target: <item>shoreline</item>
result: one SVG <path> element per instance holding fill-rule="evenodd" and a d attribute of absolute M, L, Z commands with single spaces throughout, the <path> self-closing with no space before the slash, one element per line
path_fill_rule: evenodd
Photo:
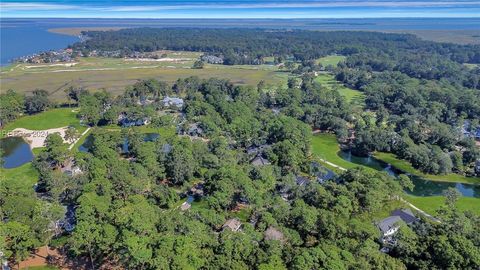
<path fill-rule="evenodd" d="M 59 28 L 50 28 L 46 30 L 51 33 L 66 35 L 71 36 L 80 36 L 82 31 L 117 31 L 122 29 L 131 28 L 129 27 L 61 27 Z"/>

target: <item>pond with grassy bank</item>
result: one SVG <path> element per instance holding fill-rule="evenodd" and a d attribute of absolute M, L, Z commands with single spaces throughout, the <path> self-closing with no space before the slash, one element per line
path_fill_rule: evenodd
<path fill-rule="evenodd" d="M 414 190 L 406 193 L 405 198 L 418 207 L 428 212 L 429 209 L 431 212 L 444 204 L 443 192 L 451 187 L 456 189 L 462 196 L 457 203 L 457 207 L 462 210 L 470 210 L 480 214 L 480 185 L 476 185 L 465 183 L 459 183 L 444 181 L 432 181 L 412 174 L 411 178 L 415 185 Z M 312 150 L 313 154 L 321 159 L 335 164 L 346 169 L 362 166 L 368 168 L 386 172 L 391 175 L 396 176 L 403 171 L 387 163 L 372 157 L 356 157 L 345 151 L 341 150 L 334 134 L 319 134 L 312 137 Z"/>

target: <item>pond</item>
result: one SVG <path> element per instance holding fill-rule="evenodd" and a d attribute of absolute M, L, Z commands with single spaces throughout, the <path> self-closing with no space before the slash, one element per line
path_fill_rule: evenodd
<path fill-rule="evenodd" d="M 0 139 L 0 148 L 2 151 L 2 168 L 15 168 L 20 166 L 33 160 L 34 156 L 31 149 L 29 145 L 23 138 L 19 137 L 9 137 Z"/>
<path fill-rule="evenodd" d="M 91 147 L 92 147 L 93 139 L 92 135 L 89 135 L 85 140 L 83 144 L 79 146 L 78 150 L 82 152 L 88 152 Z M 152 142 L 159 138 L 160 137 L 160 133 L 145 133 L 144 136 L 144 141 L 147 142 Z M 122 151 L 122 153 L 127 153 L 128 151 L 128 140 L 126 137 L 121 147 Z"/>
<path fill-rule="evenodd" d="M 441 196 L 445 190 L 451 187 L 456 188 L 464 197 L 475 197 L 480 198 L 480 185 L 465 184 L 461 183 L 443 182 L 430 181 L 414 175 L 410 175 L 410 177 L 415 186 L 414 191 L 405 191 L 409 194 L 417 196 Z M 378 160 L 371 156 L 365 157 L 354 156 L 348 151 L 342 151 L 338 154 L 343 159 L 356 164 L 367 166 L 374 169 L 387 172 L 390 175 L 396 177 L 403 172 L 382 161 Z"/>

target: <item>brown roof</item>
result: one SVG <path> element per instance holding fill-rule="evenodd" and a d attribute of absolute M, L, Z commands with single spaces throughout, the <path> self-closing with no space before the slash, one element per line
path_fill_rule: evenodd
<path fill-rule="evenodd" d="M 235 232 L 239 230 L 242 224 L 238 219 L 234 218 L 226 221 L 222 227 L 223 229 L 228 228 Z"/>
<path fill-rule="evenodd" d="M 282 232 L 275 228 L 271 226 L 270 227 L 269 226 L 265 232 L 265 240 L 271 240 L 284 241 L 284 236 Z"/>

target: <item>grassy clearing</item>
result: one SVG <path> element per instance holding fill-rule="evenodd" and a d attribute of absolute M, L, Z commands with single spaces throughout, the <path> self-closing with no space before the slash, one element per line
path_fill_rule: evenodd
<path fill-rule="evenodd" d="M 345 87 L 344 85 L 337 81 L 335 79 L 332 74 L 320 73 L 315 79 L 319 84 L 326 87 L 330 89 L 335 89 L 350 103 L 357 106 L 361 107 L 365 107 L 365 96 L 362 92 Z"/>
<path fill-rule="evenodd" d="M 361 166 L 365 168 L 371 168 L 346 161 L 339 156 L 338 155 L 340 148 L 334 134 L 318 134 L 312 137 L 312 151 L 315 156 L 347 169 L 353 168 Z M 405 199 L 416 206 L 430 214 L 434 214 L 436 210 L 444 204 L 444 198 L 441 196 L 435 196 L 423 197 L 404 194 Z M 458 200 L 457 205 L 458 209 L 462 211 L 470 210 L 480 215 L 480 198 L 462 197 Z M 389 163 L 395 166 L 395 164 Z M 330 168 L 327 164 L 326 166 Z M 386 213 L 381 213 L 380 215 Z"/>
<path fill-rule="evenodd" d="M 440 207 L 444 205 L 445 199 L 444 197 L 440 196 L 419 197 L 405 194 L 404 196 L 406 200 L 428 213 L 434 214 Z M 456 203 L 457 209 L 461 211 L 470 211 L 480 216 L 480 198 L 465 197 L 461 197 Z"/>
<path fill-rule="evenodd" d="M 19 92 L 28 93 L 38 88 L 47 90 L 53 100 L 63 101 L 67 98 L 63 90 L 71 86 L 80 86 L 89 89 L 97 89 L 104 88 L 115 95 L 123 93 L 125 87 L 134 84 L 137 80 L 153 78 L 164 81 L 173 82 L 179 78 L 185 78 L 191 76 L 197 76 L 201 78 L 217 77 L 230 80 L 236 84 L 256 85 L 262 80 L 271 85 L 285 84 L 289 75 L 285 72 L 279 72 L 275 66 L 270 65 L 244 66 L 206 65 L 204 69 L 190 69 L 199 54 L 190 52 L 173 52 L 167 56 L 173 59 L 184 58 L 190 60 L 175 60 L 163 62 L 133 60 L 129 61 L 119 58 L 80 58 L 77 64 L 71 67 L 59 66 L 54 66 L 47 64 L 40 65 L 24 64 L 19 64 L 3 68 L 0 75 L 1 89 L 13 89 Z"/>
<path fill-rule="evenodd" d="M 334 134 L 327 134 L 323 133 L 319 134 L 313 136 L 311 141 L 312 153 L 316 156 L 322 159 L 335 164 L 341 167 L 348 169 L 353 168 L 361 166 L 360 165 L 353 163 L 347 161 L 341 158 L 337 153 L 340 152 L 340 148 L 336 138 Z"/>
<path fill-rule="evenodd" d="M 393 153 L 375 152 L 374 157 L 376 158 L 390 164 L 398 169 L 411 174 L 417 175 L 428 180 L 434 181 L 451 182 L 455 182 L 471 184 L 480 184 L 480 177 L 468 177 L 453 173 L 448 174 L 444 175 L 436 175 L 426 174 L 414 168 L 408 161 L 397 158 Z"/>
<path fill-rule="evenodd" d="M 325 67 L 330 65 L 335 66 L 341 61 L 342 61 L 346 58 L 345 56 L 337 55 L 330 55 L 332 56 L 328 56 L 317 59 L 317 63 L 319 63 L 323 66 Z"/>
<path fill-rule="evenodd" d="M 16 187 L 16 191 L 31 189 L 38 180 L 39 176 L 37 170 L 33 167 L 31 161 L 18 167 L 9 169 L 0 168 L 0 177 L 1 175 L 0 182 L 5 180 L 5 185 L 11 187 Z"/>
<path fill-rule="evenodd" d="M 10 131 L 16 128 L 23 128 L 33 130 L 42 130 L 67 126 L 74 126 L 79 132 L 83 132 L 87 127 L 81 126 L 76 112 L 72 111 L 72 108 L 55 108 L 44 112 L 32 115 L 27 115 L 19 118 L 12 122 L 7 124 L 2 130 L 1 137 L 4 137 Z"/>

